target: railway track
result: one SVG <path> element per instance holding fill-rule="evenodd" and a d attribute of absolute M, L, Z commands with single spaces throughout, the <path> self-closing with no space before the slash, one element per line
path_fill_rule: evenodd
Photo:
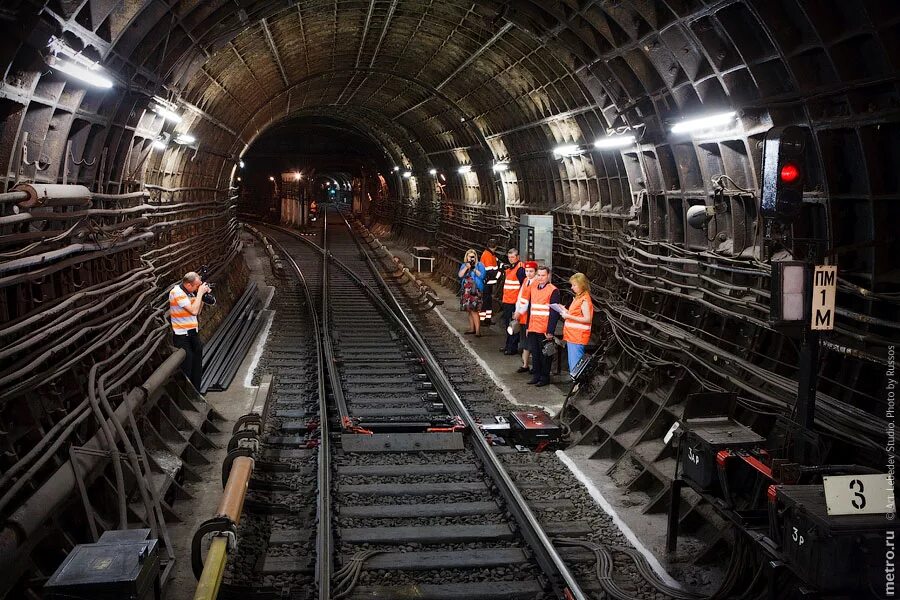
<path fill-rule="evenodd" d="M 582 546 L 557 551 L 549 538 L 588 540 L 597 529 L 566 496 L 548 494 L 541 463 L 524 460 L 509 448 L 491 449 L 468 408 L 477 404 L 482 417 L 492 412 L 484 387 L 471 377 L 472 364 L 455 349 L 437 342 L 432 350 L 421 337 L 412 307 L 398 302 L 341 216 L 332 212 L 319 234 L 310 238 L 271 225 L 259 228 L 288 260 L 293 276 L 278 285 L 276 324 L 265 346 L 263 370 L 272 375 L 271 394 L 262 410 L 263 434 L 247 501 L 247 515 L 236 535 L 240 541 L 221 597 L 319 598 L 360 600 L 364 598 L 485 599 L 588 598 L 576 579 L 592 579 L 597 557 Z"/>

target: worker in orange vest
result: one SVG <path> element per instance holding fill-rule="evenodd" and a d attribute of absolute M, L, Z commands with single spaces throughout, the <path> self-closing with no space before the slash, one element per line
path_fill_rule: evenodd
<path fill-rule="evenodd" d="M 480 313 L 480 318 L 483 326 L 490 326 L 492 323 L 492 304 L 494 283 L 497 283 L 499 269 L 496 255 L 497 241 L 493 238 L 488 240 L 487 248 L 483 252 L 480 258 L 480 262 L 484 265 L 485 271 L 483 297 L 482 309 Z"/>
<path fill-rule="evenodd" d="M 525 280 L 522 282 L 516 304 L 516 312 L 514 312 L 512 318 L 517 321 L 520 326 L 519 335 L 519 346 L 522 347 L 522 366 L 515 372 L 520 373 L 531 373 L 529 366 L 530 353 L 527 343 L 528 303 L 530 296 L 530 290 L 536 278 L 536 272 L 538 267 L 538 263 L 534 261 L 528 261 L 524 263 L 525 276 Z"/>
<path fill-rule="evenodd" d="M 508 266 L 503 271 L 502 315 L 502 325 L 505 330 L 512 322 L 512 317 L 515 312 L 520 290 L 525 277 L 525 269 L 519 259 L 519 251 L 515 248 L 510 248 L 507 253 Z M 505 345 L 501 350 L 506 355 L 517 354 L 519 338 L 518 332 L 512 333 L 508 332 Z"/>
<path fill-rule="evenodd" d="M 584 274 L 579 272 L 572 275 L 569 280 L 574 297 L 568 309 L 563 309 L 560 313 L 565 320 L 563 331 L 563 339 L 566 343 L 568 358 L 568 367 L 571 374 L 584 355 L 586 346 L 590 340 L 594 311 L 593 303 L 590 294 L 590 282 Z"/>
<path fill-rule="evenodd" d="M 536 282 L 531 288 L 528 302 L 529 316 L 527 334 L 527 339 L 533 362 L 533 378 L 527 383 L 541 387 L 549 385 L 552 362 L 552 356 L 545 356 L 542 350 L 545 340 L 552 342 L 560 314 L 550 306 L 560 304 L 560 291 L 550 282 L 551 270 L 549 266 L 542 266 L 537 269 Z"/>

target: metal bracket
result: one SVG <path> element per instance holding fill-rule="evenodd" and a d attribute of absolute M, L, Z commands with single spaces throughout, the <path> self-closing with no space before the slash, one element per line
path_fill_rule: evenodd
<path fill-rule="evenodd" d="M 29 135 L 28 132 L 23 132 L 22 137 L 20 159 L 20 164 L 16 170 L 18 183 L 19 178 L 24 176 L 24 167 L 29 166 L 34 166 L 37 172 L 47 170 L 52 163 L 49 159 L 42 164 L 40 156 L 34 161 L 28 161 L 28 152 L 27 148 Z"/>

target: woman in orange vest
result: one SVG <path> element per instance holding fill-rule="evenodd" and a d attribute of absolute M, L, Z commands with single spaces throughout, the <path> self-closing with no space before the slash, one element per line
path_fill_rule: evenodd
<path fill-rule="evenodd" d="M 584 274 L 579 272 L 572 275 L 569 281 L 572 287 L 574 297 L 568 309 L 562 310 L 560 314 L 565 320 L 563 331 L 563 339 L 566 343 L 567 349 L 569 370 L 570 374 L 582 358 L 590 338 L 594 309 L 590 293 L 590 282 Z"/>

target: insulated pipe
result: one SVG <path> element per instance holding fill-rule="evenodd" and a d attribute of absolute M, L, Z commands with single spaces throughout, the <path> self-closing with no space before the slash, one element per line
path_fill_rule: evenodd
<path fill-rule="evenodd" d="M 84 206 L 90 206 L 92 194 L 87 187 L 79 185 L 43 184 L 31 183 L 21 183 L 12 188 L 14 192 L 24 192 L 29 196 L 23 201 L 19 202 L 18 209 L 28 209 L 43 206 L 69 206 L 73 205 Z"/>
<path fill-rule="evenodd" d="M 224 518 L 236 526 L 240 520 L 244 501 L 254 466 L 254 459 L 246 456 L 239 456 L 233 461 L 224 491 L 216 512 L 216 518 Z M 194 600 L 215 600 L 220 586 L 228 553 L 228 536 L 220 533 L 213 538 L 204 563 L 204 567 L 195 592 Z"/>
<path fill-rule="evenodd" d="M 226 517 L 235 524 L 239 523 L 241 517 L 243 505 L 255 461 L 249 457 L 240 456 L 234 459 L 225 488 L 216 513 L 216 517 Z"/>
<path fill-rule="evenodd" d="M 71 462 L 66 462 L 25 501 L 7 520 L 0 534 L 0 573 L 12 572 L 15 567 L 19 546 L 24 543 L 38 531 L 44 522 L 60 509 L 76 488 L 76 479 Z M 135 411 L 148 398 L 155 394 L 159 389 L 173 374 L 179 370 L 185 354 L 184 350 L 178 349 L 171 354 L 141 386 L 128 393 L 114 412 L 115 418 L 121 423 L 125 423 L 129 411 Z M 95 472 L 106 463 L 106 458 L 101 455 L 85 454 L 81 463 L 82 479 L 89 482 Z M 103 450 L 103 445 L 98 434 L 91 438 L 83 447 L 93 450 Z"/>

